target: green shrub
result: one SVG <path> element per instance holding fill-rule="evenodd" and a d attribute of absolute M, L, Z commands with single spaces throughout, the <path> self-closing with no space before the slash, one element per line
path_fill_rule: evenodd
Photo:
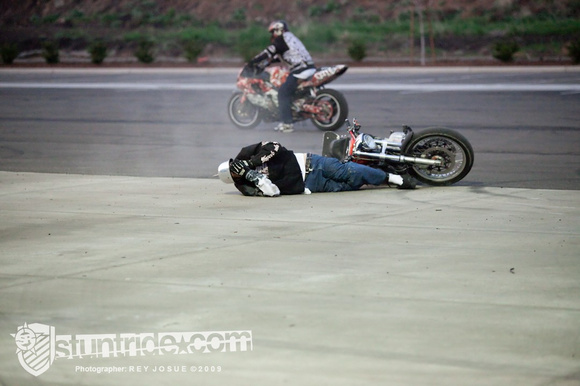
<path fill-rule="evenodd" d="M 580 64 L 580 39 L 573 41 L 568 45 L 568 54 L 574 64 Z"/>
<path fill-rule="evenodd" d="M 204 50 L 205 46 L 205 42 L 200 38 L 193 38 L 183 41 L 182 45 L 185 52 L 185 56 L 188 62 L 196 62 L 198 58 Z"/>
<path fill-rule="evenodd" d="M 10 44 L 9 43 L 2 45 L 0 48 L 0 53 L 2 60 L 3 64 L 12 64 L 19 54 L 19 49 L 17 45 L 15 44 Z"/>
<path fill-rule="evenodd" d="M 269 37 L 262 27 L 254 25 L 242 31 L 238 36 L 236 43 L 236 49 L 245 62 L 249 61 L 269 44 Z"/>
<path fill-rule="evenodd" d="M 69 12 L 67 16 L 65 18 L 67 25 L 71 26 L 76 25 L 81 25 L 88 23 L 90 20 L 90 16 L 85 15 L 82 11 L 75 9 L 73 9 L 73 10 Z"/>
<path fill-rule="evenodd" d="M 331 0 L 324 5 L 314 5 L 308 8 L 308 15 L 311 17 L 320 17 L 326 14 L 337 13 L 341 11 L 341 4 L 333 0 Z"/>
<path fill-rule="evenodd" d="M 238 8 L 231 14 L 230 18 L 234 25 L 244 25 L 247 19 L 246 13 L 244 8 Z"/>
<path fill-rule="evenodd" d="M 348 54 L 353 60 L 358 61 L 362 61 L 366 56 L 367 55 L 366 50 L 366 46 L 365 42 L 361 39 L 356 39 L 352 41 L 351 42 L 348 47 Z"/>
<path fill-rule="evenodd" d="M 60 59 L 59 54 L 59 48 L 57 43 L 53 41 L 48 41 L 43 44 L 43 46 L 42 55 L 46 62 L 46 63 L 50 64 L 54 64 L 59 63 Z"/>
<path fill-rule="evenodd" d="M 107 45 L 102 41 L 96 41 L 92 43 L 91 44 L 88 50 L 91 57 L 91 62 L 95 64 L 100 64 L 104 61 L 107 56 Z"/>
<path fill-rule="evenodd" d="M 347 34 L 345 30 L 338 32 L 334 26 L 326 23 L 309 23 L 293 29 L 294 33 L 301 39 L 309 51 L 314 52 L 323 52 L 327 51 L 335 44 L 339 43 L 340 41 L 341 34 Z"/>
<path fill-rule="evenodd" d="M 168 27 L 174 25 L 176 20 L 176 16 L 177 14 L 175 9 L 174 8 L 170 8 L 165 14 L 156 15 L 152 16 L 150 22 L 154 25 L 158 27 Z"/>
<path fill-rule="evenodd" d="M 520 50 L 519 46 L 516 42 L 512 41 L 503 41 L 495 43 L 492 52 L 493 57 L 503 62 L 512 62 L 514 58 L 514 54 Z"/>
<path fill-rule="evenodd" d="M 120 15 L 118 14 L 114 14 L 104 13 L 99 16 L 99 18 L 101 25 L 110 27 L 117 28 L 121 27 L 123 23 Z"/>
<path fill-rule="evenodd" d="M 137 48 L 134 54 L 135 56 L 140 62 L 148 64 L 153 62 L 155 60 L 155 56 L 154 47 L 155 45 L 153 41 L 148 39 L 143 39 L 138 42 Z"/>
<path fill-rule="evenodd" d="M 323 15 L 324 14 L 324 10 L 323 6 L 318 5 L 314 5 L 308 8 L 308 16 L 311 17 L 319 17 Z"/>
<path fill-rule="evenodd" d="M 38 26 L 43 25 L 49 25 L 53 24 L 59 19 L 60 15 L 58 14 L 53 14 L 46 16 L 43 17 L 39 15 L 35 14 L 31 16 L 29 20 L 31 24 Z"/>

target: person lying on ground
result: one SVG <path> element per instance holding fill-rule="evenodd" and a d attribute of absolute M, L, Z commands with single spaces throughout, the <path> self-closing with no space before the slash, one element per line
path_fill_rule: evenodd
<path fill-rule="evenodd" d="M 244 147 L 235 158 L 220 164 L 218 168 L 218 176 L 224 183 L 233 183 L 242 194 L 248 196 L 272 196 L 324 192 L 333 192 L 358 190 L 365 185 L 373 185 L 378 186 L 383 184 L 394 185 L 401 189 L 415 189 L 416 181 L 409 175 L 399 175 L 390 173 L 364 165 L 351 162 L 342 162 L 338 159 L 307 153 L 296 153 L 287 149 L 277 142 L 265 141 Z"/>

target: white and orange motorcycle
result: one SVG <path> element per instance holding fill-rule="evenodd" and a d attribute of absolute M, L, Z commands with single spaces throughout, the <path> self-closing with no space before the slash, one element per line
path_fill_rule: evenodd
<path fill-rule="evenodd" d="M 230 98 L 228 104 L 228 113 L 231 121 L 238 127 L 244 129 L 253 128 L 263 121 L 270 122 L 279 121 L 278 96 L 278 90 L 285 81 L 289 74 L 288 68 L 281 66 L 271 66 L 261 72 L 257 72 L 251 67 L 247 65 L 239 73 L 236 85 L 238 89 Z M 348 104 L 343 94 L 336 90 L 325 88 L 325 85 L 336 79 L 347 71 L 348 67 L 343 64 L 317 68 L 315 73 L 309 79 L 300 81 L 297 88 L 292 105 L 292 112 L 294 121 L 300 121 L 310 119 L 317 128 L 324 131 L 335 131 L 343 125 L 348 115 Z"/>

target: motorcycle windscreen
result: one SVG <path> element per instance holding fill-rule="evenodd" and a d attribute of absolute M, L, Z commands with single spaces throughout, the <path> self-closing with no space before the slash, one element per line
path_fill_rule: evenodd
<path fill-rule="evenodd" d="M 332 157 L 341 160 L 345 160 L 347 148 L 350 140 L 348 137 L 341 137 L 337 134 L 333 132 L 324 132 L 323 143 L 322 155 L 326 157 Z"/>

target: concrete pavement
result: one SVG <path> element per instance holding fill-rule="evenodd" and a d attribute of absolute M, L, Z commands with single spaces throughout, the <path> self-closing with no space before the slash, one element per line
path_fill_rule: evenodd
<path fill-rule="evenodd" d="M 411 192 L 380 187 L 356 192 L 249 199 L 216 179 L 147 178 L 0 172 L 0 385 L 347 385 L 578 385 L 580 381 L 580 198 L 578 191 L 472 187 L 420 188 Z M 235 349 L 204 353 L 188 342 L 194 332 L 212 332 L 223 337 L 225 331 L 251 332 L 251 340 Z M 165 336 L 139 352 L 103 354 L 104 333 L 119 343 L 127 333 L 134 338 Z M 26 322 L 40 343 L 40 324 L 53 327 L 43 348 L 12 337 Z M 46 351 L 50 359 L 43 373 L 34 377 L 24 366 L 41 366 L 31 362 Z M 72 355 L 72 340 L 90 342 L 85 335 L 92 335 L 95 353 L 84 347 L 84 355 Z"/>

